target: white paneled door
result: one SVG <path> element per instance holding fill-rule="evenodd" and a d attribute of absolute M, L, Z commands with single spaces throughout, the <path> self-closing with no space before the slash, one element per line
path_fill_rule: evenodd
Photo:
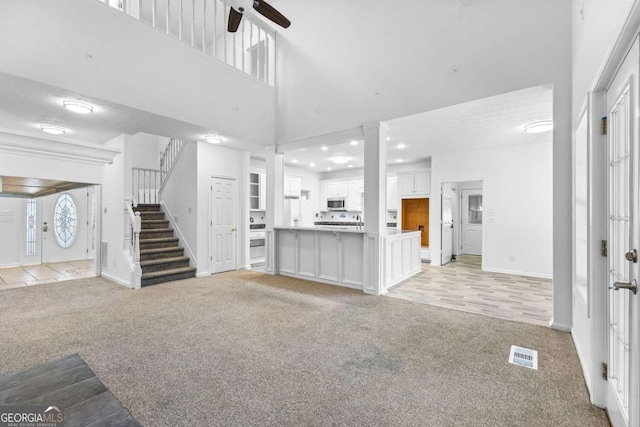
<path fill-rule="evenodd" d="M 442 210 L 442 234 L 441 243 L 442 247 L 441 254 L 441 264 L 444 265 L 451 261 L 453 240 L 453 200 L 454 194 L 451 188 L 451 185 L 444 185 L 442 189 L 442 204 L 441 202 Z"/>
<path fill-rule="evenodd" d="M 472 189 L 468 190 L 462 190 L 461 194 L 462 200 L 461 224 L 462 240 L 462 254 L 475 255 L 482 255 L 482 246 L 483 198 L 482 189 Z"/>
<path fill-rule="evenodd" d="M 217 178 L 212 178 L 211 183 L 211 236 L 210 259 L 210 270 L 212 274 L 236 269 L 237 224 L 236 223 L 237 188 L 235 179 Z"/>
<path fill-rule="evenodd" d="M 608 356 L 607 409 L 614 427 L 640 426 L 638 410 L 640 376 L 639 375 L 638 296 L 625 287 L 638 282 L 638 263 L 634 259 L 634 248 L 638 249 L 640 241 L 638 222 L 638 80 L 640 58 L 638 40 L 636 40 L 607 92 L 609 163 L 608 179 L 609 183 L 609 281 Z"/>

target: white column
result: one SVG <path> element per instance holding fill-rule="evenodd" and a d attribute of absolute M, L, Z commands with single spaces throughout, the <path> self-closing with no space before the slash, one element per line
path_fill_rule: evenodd
<path fill-rule="evenodd" d="M 276 257 L 276 235 L 274 231 L 274 227 L 283 225 L 284 177 L 284 154 L 280 154 L 276 152 L 276 145 L 266 147 L 266 178 L 267 182 L 266 189 L 266 247 L 266 255 L 265 270 L 273 274 L 277 274 Z"/>
<path fill-rule="evenodd" d="M 365 252 L 364 273 L 365 281 L 364 292 L 377 295 L 386 293 L 384 271 L 384 257 L 386 229 L 386 195 L 387 173 L 387 128 L 386 124 L 379 122 L 364 124 L 364 184 L 365 190 L 364 205 L 365 241 L 364 248 Z"/>

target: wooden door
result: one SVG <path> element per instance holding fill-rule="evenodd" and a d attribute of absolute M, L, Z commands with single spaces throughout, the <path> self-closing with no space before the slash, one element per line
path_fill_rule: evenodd
<path fill-rule="evenodd" d="M 402 230 L 418 230 L 422 231 L 421 240 L 421 247 L 429 247 L 429 198 L 422 198 L 418 199 L 402 199 Z"/>

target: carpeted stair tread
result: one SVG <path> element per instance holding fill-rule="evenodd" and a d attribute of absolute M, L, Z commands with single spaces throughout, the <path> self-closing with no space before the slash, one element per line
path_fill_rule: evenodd
<path fill-rule="evenodd" d="M 142 278 L 143 280 L 146 279 L 165 276 L 173 275 L 181 273 L 185 273 L 192 272 L 195 274 L 196 268 L 194 267 L 183 267 L 167 270 L 162 270 L 145 273 L 143 273 Z"/>
<path fill-rule="evenodd" d="M 171 247 L 156 248 L 146 249 L 141 249 L 140 252 L 141 255 L 148 254 L 155 254 L 167 252 L 173 252 L 178 250 L 182 250 L 185 249 L 179 246 L 173 246 Z"/>
<path fill-rule="evenodd" d="M 160 264 L 167 263 L 182 261 L 188 261 L 189 257 L 184 256 L 181 256 L 177 257 L 172 257 L 155 259 L 151 260 L 141 261 L 140 263 L 142 267 L 156 265 Z"/>
<path fill-rule="evenodd" d="M 161 238 L 154 238 L 140 239 L 140 244 L 150 243 L 154 243 L 173 242 L 171 241 L 177 242 L 179 238 L 171 237 L 163 237 Z"/>

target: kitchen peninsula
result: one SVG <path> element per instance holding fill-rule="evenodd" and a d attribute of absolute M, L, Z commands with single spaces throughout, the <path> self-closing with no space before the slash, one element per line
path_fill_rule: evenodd
<path fill-rule="evenodd" d="M 275 273 L 278 274 L 363 290 L 367 279 L 367 271 L 375 267 L 366 265 L 367 259 L 365 255 L 374 250 L 367 238 L 367 233 L 354 227 L 334 229 L 315 227 L 275 227 Z M 420 271 L 420 231 L 404 231 L 390 230 L 381 240 L 384 244 L 382 271 L 384 282 L 382 293 L 386 293 L 387 289 Z"/>

